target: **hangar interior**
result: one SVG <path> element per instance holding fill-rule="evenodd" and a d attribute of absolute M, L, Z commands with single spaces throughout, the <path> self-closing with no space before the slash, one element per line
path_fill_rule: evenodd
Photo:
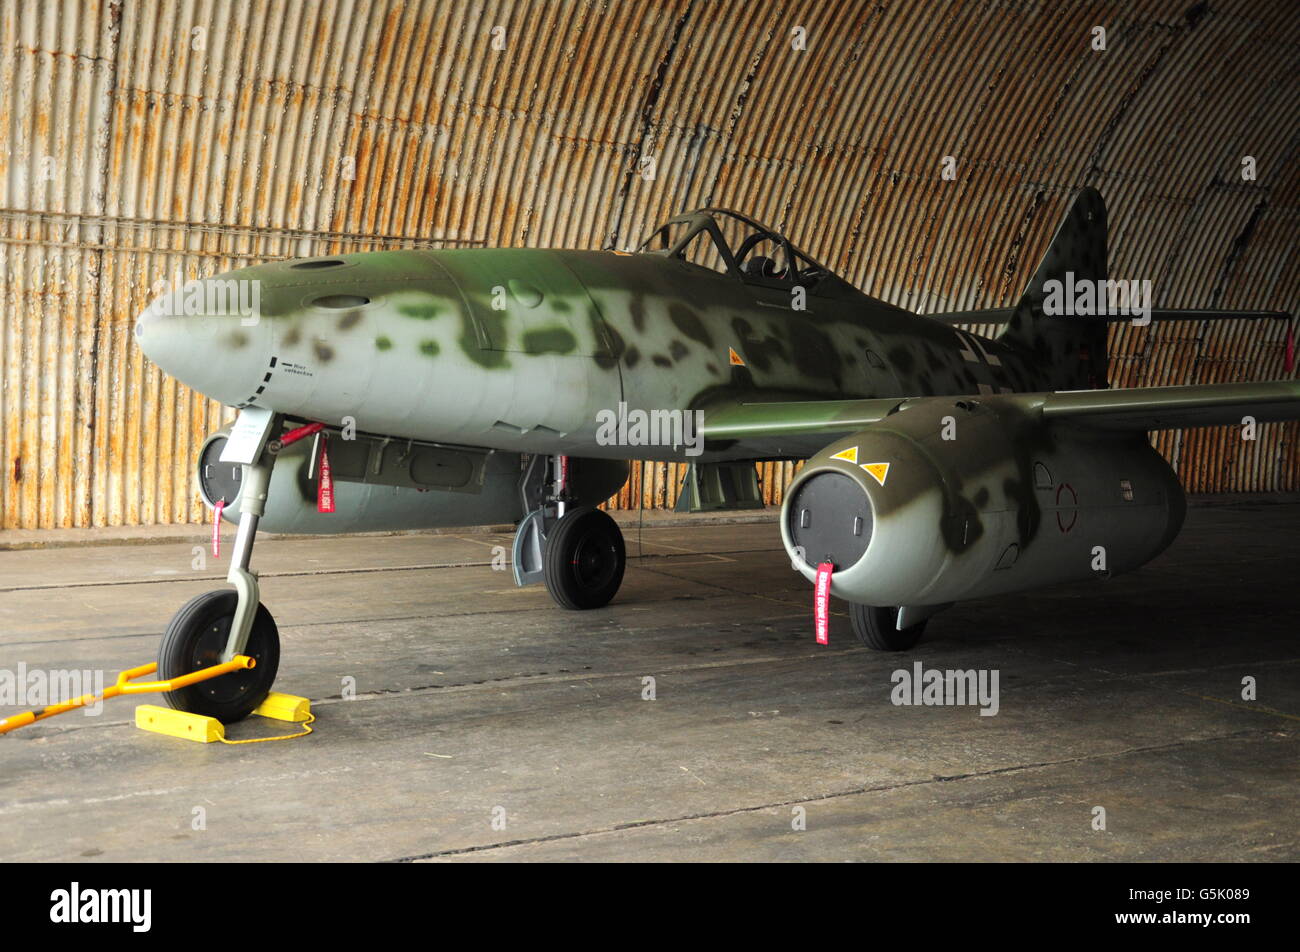
<path fill-rule="evenodd" d="M 1295 312 L 1300 304 L 1300 18 L 1287 0 L 1079 3 L 782 3 L 765 0 L 405 0 L 223 3 L 206 0 L 0 0 L 0 592 L 0 667 L 115 672 L 150 659 L 176 606 L 226 577 L 206 547 L 211 519 L 193 475 L 198 449 L 234 412 L 162 373 L 132 341 L 135 318 L 156 296 L 189 280 L 263 262 L 395 248 L 633 248 L 660 222 L 695 207 L 730 207 L 778 229 L 868 295 L 921 314 L 1009 307 L 1025 287 L 1079 188 L 1105 195 L 1111 274 L 1151 280 L 1157 307 Z M 279 683 L 316 706 L 314 737 L 239 749 L 181 744 L 134 730 L 126 701 L 17 732 L 0 743 L 0 859 L 777 860 L 1296 859 L 1297 610 L 1292 599 L 1300 521 L 1300 423 L 1262 422 L 1252 440 L 1226 425 L 1151 434 L 1193 501 L 1182 536 L 1162 558 L 1132 575 L 974 601 L 933 624 L 920 654 L 880 655 L 857 646 L 841 606 L 832 609 L 830 646 L 813 644 L 811 587 L 788 566 L 775 519 L 798 462 L 758 463 L 764 510 L 674 516 L 684 465 L 646 461 L 606 504 L 623 526 L 632 559 L 618 600 L 575 619 L 497 569 L 512 537 L 499 526 L 385 536 L 266 539 L 257 566 L 285 644 Z M 1111 324 L 1108 347 L 1114 388 L 1295 380 L 1293 319 Z M 891 703 L 896 674 L 912 665 L 1000 673 L 998 712 Z M 218 835 L 253 818 L 258 840 Z"/>

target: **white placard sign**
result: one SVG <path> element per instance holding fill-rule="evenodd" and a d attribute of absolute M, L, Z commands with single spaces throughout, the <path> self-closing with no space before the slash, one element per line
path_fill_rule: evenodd
<path fill-rule="evenodd" d="M 274 419 L 273 411 L 261 408 L 250 407 L 241 410 L 220 457 L 221 462 L 235 463 L 250 465 L 256 461 Z"/>

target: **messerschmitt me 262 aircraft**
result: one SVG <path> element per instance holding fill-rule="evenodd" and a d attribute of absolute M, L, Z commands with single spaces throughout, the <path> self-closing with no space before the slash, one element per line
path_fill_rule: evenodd
<path fill-rule="evenodd" d="M 1300 385 L 1293 381 L 1107 390 L 1107 321 L 1131 319 L 1103 307 L 1107 276 L 1106 209 L 1096 189 L 1082 189 L 1015 307 L 925 317 L 868 297 L 806 255 L 781 234 L 733 212 L 709 208 L 669 220 L 636 252 L 527 249 L 397 250 L 272 262 L 206 279 L 199 287 L 220 292 L 234 282 L 256 282 L 258 310 L 186 313 L 181 289 L 156 301 L 137 319 L 135 337 L 149 359 L 183 383 L 242 412 L 233 425 L 208 437 L 196 465 L 202 498 L 238 527 L 226 589 L 197 596 L 170 621 L 160 649 L 159 676 L 172 679 L 247 654 L 257 665 L 167 693 L 171 706 L 231 722 L 248 714 L 270 690 L 279 661 L 278 632 L 248 565 L 256 531 L 321 533 L 515 522 L 514 570 L 517 583 L 544 582 L 556 602 L 569 610 L 604 607 L 621 586 L 626 554 L 618 525 L 597 507 L 626 481 L 629 459 L 686 460 L 684 445 L 623 446 L 600 438 L 602 412 L 702 411 L 702 451 L 693 457 L 686 498 L 695 507 L 756 499 L 754 460 L 807 459 L 784 499 L 779 531 L 794 566 L 820 589 L 849 602 L 854 632 L 873 649 L 898 650 L 913 646 L 932 614 L 959 601 L 1093 576 L 1135 569 L 1165 549 L 1180 530 L 1186 504 L 1178 479 L 1146 437 L 1152 429 L 1265 422 L 1300 417 Z M 1095 289 L 1093 309 L 1066 315 L 1048 304 L 1060 283 Z M 1154 311 L 1153 320 L 1287 315 Z M 995 337 L 976 336 L 958 325 L 1000 325 Z"/>

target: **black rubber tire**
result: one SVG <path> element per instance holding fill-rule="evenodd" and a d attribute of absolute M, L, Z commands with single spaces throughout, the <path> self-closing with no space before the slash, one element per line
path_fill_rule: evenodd
<path fill-rule="evenodd" d="M 881 651 L 903 651 L 911 649 L 918 642 L 925 630 L 927 622 L 923 621 L 901 631 L 896 628 L 899 609 L 895 607 L 878 607 L 850 603 L 850 617 L 854 633 L 866 647 Z"/>
<path fill-rule="evenodd" d="M 280 652 L 278 630 L 269 611 L 259 603 L 244 653 L 257 662 L 253 668 L 235 672 L 162 694 L 163 702 L 175 709 L 212 717 L 224 723 L 231 723 L 247 717 L 267 696 L 277 674 Z M 171 620 L 163 636 L 158 656 L 158 679 L 167 680 L 219 663 L 228 637 L 238 597 L 234 590 L 218 590 L 200 594 L 184 605 Z"/>
<path fill-rule="evenodd" d="M 621 531 L 615 521 L 603 511 L 589 507 L 580 507 L 567 512 L 554 526 L 546 539 L 543 564 L 546 587 L 556 603 L 567 610 L 585 610 L 604 607 L 619 590 L 626 566 L 625 547 Z"/>

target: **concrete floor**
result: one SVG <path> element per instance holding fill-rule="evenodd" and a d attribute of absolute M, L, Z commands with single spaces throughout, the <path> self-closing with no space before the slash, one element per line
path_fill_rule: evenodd
<path fill-rule="evenodd" d="M 1300 505 L 1192 508 L 1182 538 L 1154 564 L 1129 577 L 971 603 L 936 618 L 918 650 L 893 657 L 859 648 L 842 613 L 833 619 L 830 647 L 813 644 L 810 588 L 788 568 L 773 523 L 647 528 L 616 603 L 595 613 L 561 612 L 539 587 L 521 590 L 488 563 L 502 533 L 260 541 L 254 558 L 284 643 L 278 690 L 311 696 L 319 719 L 311 738 L 239 747 L 193 744 L 135 730 L 131 697 L 109 702 L 99 718 L 71 713 L 0 738 L 0 860 L 638 860 L 1295 860 L 1300 858 L 1300 681 L 1297 596 Z M 160 543 L 0 551 L 0 667 L 119 669 L 153 660 L 161 628 L 186 598 L 220 584 L 221 570 L 190 568 L 202 529 Z M 890 673 L 919 659 L 928 667 L 999 670 L 1000 713 L 982 718 L 975 707 L 894 707 Z M 273 732 L 255 719 L 231 727 L 232 738 Z M 1258 701 L 1240 700 L 1242 677 L 1257 679 Z M 644 676 L 656 678 L 657 700 L 642 700 Z M 1092 830 L 1094 806 L 1106 808 L 1106 831 Z M 344 677 L 356 678 L 356 700 L 342 699 Z M 206 813 L 206 830 L 191 829 L 196 806 Z M 806 814 L 806 831 L 791 829 L 796 807 Z"/>

